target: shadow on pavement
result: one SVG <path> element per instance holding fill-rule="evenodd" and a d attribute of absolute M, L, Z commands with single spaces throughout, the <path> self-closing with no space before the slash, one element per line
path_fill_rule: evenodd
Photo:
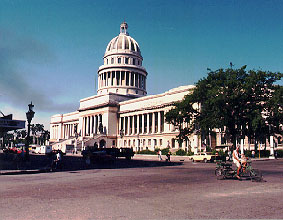
<path fill-rule="evenodd" d="M 55 171 L 58 172 L 62 172 L 66 171 L 73 172 L 90 169 L 114 169 L 137 168 L 150 167 L 171 166 L 182 165 L 184 162 L 168 162 L 164 161 L 138 160 L 127 160 L 123 158 L 119 158 L 112 161 L 108 161 L 102 162 L 92 163 L 88 165 L 82 157 L 78 156 L 72 156 L 64 155 L 62 161 L 62 168 Z M 16 159 L 14 155 L 6 155 L 2 153 L 0 156 L 0 175 L 10 175 L 29 174 L 33 174 L 46 172 L 50 172 L 50 167 L 52 160 L 45 155 L 30 155 L 30 161 L 20 161 Z"/>

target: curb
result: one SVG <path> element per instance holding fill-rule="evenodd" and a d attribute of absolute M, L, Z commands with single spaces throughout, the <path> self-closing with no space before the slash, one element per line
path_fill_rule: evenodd
<path fill-rule="evenodd" d="M 42 173 L 49 172 L 49 170 L 45 169 L 36 169 L 34 170 L 10 170 L 0 171 L 0 175 L 10 175 L 25 174 L 31 174 Z"/>

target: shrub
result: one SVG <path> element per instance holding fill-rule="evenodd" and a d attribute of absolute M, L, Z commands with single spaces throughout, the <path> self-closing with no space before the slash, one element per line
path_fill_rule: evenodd
<path fill-rule="evenodd" d="M 186 155 L 186 151 L 182 150 L 184 149 L 180 149 L 174 153 L 179 156 L 185 156 Z"/>
<path fill-rule="evenodd" d="M 189 150 L 187 153 L 187 156 L 195 155 L 194 154 L 193 152 Z"/>
<path fill-rule="evenodd" d="M 139 154 L 143 154 L 152 155 L 156 155 L 156 152 L 154 151 L 149 150 L 147 149 L 148 150 L 143 150 L 135 153 Z"/>
<path fill-rule="evenodd" d="M 158 147 L 154 149 L 155 154 L 157 154 L 160 149 L 160 147 L 159 149 Z"/>
<path fill-rule="evenodd" d="M 269 157 L 270 155 L 270 151 L 268 150 L 260 150 L 260 157 Z M 259 157 L 259 151 L 257 151 L 255 156 L 258 157 Z"/>
<path fill-rule="evenodd" d="M 163 155 L 167 155 L 170 149 L 169 148 L 165 148 L 161 150 L 162 154 Z"/>
<path fill-rule="evenodd" d="M 228 156 L 228 152 L 223 152 L 225 151 L 221 150 L 218 152 L 219 156 Z"/>
<path fill-rule="evenodd" d="M 261 150 L 260 152 L 260 156 L 263 157 L 269 157 L 270 153 L 270 151 L 268 150 Z M 252 151 L 250 150 L 245 150 L 244 154 L 245 154 L 246 157 L 252 158 Z M 259 152 L 258 150 L 255 154 L 256 159 L 258 156 L 259 158 Z"/>
<path fill-rule="evenodd" d="M 282 158 L 283 156 L 283 150 L 278 150 L 274 151 L 277 153 L 277 158 Z"/>
<path fill-rule="evenodd" d="M 245 156 L 249 158 L 253 157 L 252 156 L 252 151 L 248 150 L 245 151 Z"/>

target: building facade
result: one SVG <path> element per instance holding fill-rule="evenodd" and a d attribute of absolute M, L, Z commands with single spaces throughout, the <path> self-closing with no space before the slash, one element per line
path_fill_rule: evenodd
<path fill-rule="evenodd" d="M 131 147 L 136 151 L 148 149 L 153 150 L 156 148 L 164 148 L 168 147 L 177 149 L 181 147 L 185 150 L 193 149 L 200 146 L 198 135 L 193 135 L 180 147 L 175 139 L 178 133 L 175 127 L 165 122 L 165 114 L 172 108 L 172 104 L 177 101 L 182 100 L 184 96 L 192 92 L 194 86 L 191 85 L 175 88 L 161 94 L 147 96 L 146 84 L 148 73 L 142 65 L 143 59 L 139 45 L 133 38 L 129 36 L 127 23 L 123 22 L 120 27 L 120 34 L 112 39 L 107 46 L 103 59 L 103 65 L 98 68 L 98 86 L 97 95 L 91 96 L 80 100 L 80 106 L 77 111 L 65 114 L 52 115 L 51 119 L 50 128 L 50 141 L 55 148 L 65 150 L 69 148 L 73 148 L 77 150 L 96 145 L 103 147 Z"/>

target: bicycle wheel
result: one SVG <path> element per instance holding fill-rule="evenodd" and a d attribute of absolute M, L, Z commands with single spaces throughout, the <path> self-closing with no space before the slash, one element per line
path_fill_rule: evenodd
<path fill-rule="evenodd" d="M 256 169 L 252 169 L 251 171 L 250 169 L 250 175 L 251 181 L 255 181 L 258 182 L 262 181 L 262 174 L 260 170 Z"/>
<path fill-rule="evenodd" d="M 218 168 L 215 170 L 215 174 L 218 180 L 224 179 L 224 172 L 222 168 Z"/>

